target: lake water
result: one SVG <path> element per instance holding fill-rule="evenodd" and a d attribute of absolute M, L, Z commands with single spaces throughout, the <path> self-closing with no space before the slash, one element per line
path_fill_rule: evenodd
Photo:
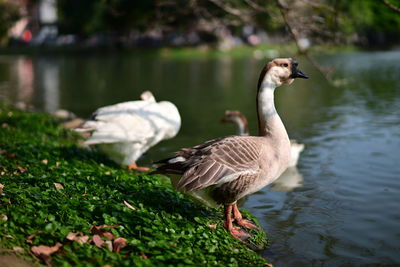
<path fill-rule="evenodd" d="M 270 259 L 275 266 L 359 266 L 363 265 L 400 264 L 400 87 L 398 81 L 400 74 L 400 52 L 346 53 L 319 57 L 318 61 L 325 67 L 333 69 L 336 86 L 331 85 L 303 58 L 298 58 L 302 70 L 311 77 L 307 80 L 296 80 L 292 85 L 278 88 L 276 92 L 276 105 L 291 137 L 306 145 L 297 168 L 290 171 L 282 182 L 263 189 L 242 201 L 241 205 L 257 217 L 270 238 L 271 247 L 261 253 Z M 170 100 L 177 105 L 181 113 L 183 125 L 180 132 L 176 138 L 161 143 L 149 151 L 139 163 L 148 164 L 169 155 L 181 147 L 194 145 L 212 138 L 235 133 L 233 125 L 220 125 L 219 121 L 225 109 L 238 109 L 248 116 L 252 133 L 256 130 L 255 98 L 256 84 L 260 70 L 266 60 L 250 57 L 234 58 L 228 57 L 185 59 L 170 59 L 154 55 L 142 55 L 127 52 L 104 54 L 71 54 L 60 56 L 37 55 L 33 56 L 0 56 L 0 99 L 15 103 L 20 102 L 26 103 L 37 109 L 52 112 L 60 108 L 67 109 L 85 118 L 98 107 L 124 101 L 137 99 L 142 90 L 151 90 L 158 100 Z"/>

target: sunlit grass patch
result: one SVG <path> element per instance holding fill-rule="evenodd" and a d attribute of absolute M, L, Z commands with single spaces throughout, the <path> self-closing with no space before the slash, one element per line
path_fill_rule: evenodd
<path fill-rule="evenodd" d="M 17 253 L 35 263 L 41 262 L 58 266 L 102 266 L 107 264 L 114 266 L 210 265 L 225 266 L 252 266 L 263 265 L 267 262 L 259 255 L 231 237 L 222 227 L 222 211 L 208 209 L 191 201 L 175 191 L 164 177 L 138 174 L 119 168 L 100 154 L 75 146 L 79 137 L 70 131 L 61 128 L 53 118 L 45 114 L 24 112 L 11 109 L 3 105 L 0 110 L 0 183 L 3 187 L 0 192 L 0 247 L 6 252 Z M 264 247 L 267 241 L 263 232 L 259 230 L 252 241 L 257 248 Z M 22 248 L 15 252 L 11 252 L 16 248 Z"/>

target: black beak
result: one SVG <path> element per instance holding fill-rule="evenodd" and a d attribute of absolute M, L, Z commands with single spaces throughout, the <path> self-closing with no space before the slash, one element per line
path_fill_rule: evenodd
<path fill-rule="evenodd" d="M 292 73 L 290 77 L 291 78 L 302 78 L 306 79 L 310 78 L 295 66 L 293 66 L 292 69 Z"/>
<path fill-rule="evenodd" d="M 308 75 L 304 74 L 301 70 L 298 69 L 298 64 L 296 60 L 292 59 L 292 70 L 291 68 L 292 74 L 291 73 L 290 78 L 302 78 L 307 79 L 309 78 Z"/>

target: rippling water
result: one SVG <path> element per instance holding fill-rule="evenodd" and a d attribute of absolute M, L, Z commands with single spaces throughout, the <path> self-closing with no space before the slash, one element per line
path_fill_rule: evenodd
<path fill-rule="evenodd" d="M 281 181 L 246 198 L 241 205 L 257 216 L 270 238 L 271 248 L 261 253 L 278 266 L 353 266 L 369 264 L 400 264 L 400 93 L 398 78 L 400 74 L 400 52 L 377 52 L 373 53 L 346 53 L 322 57 L 318 59 L 324 66 L 335 69 L 334 82 L 341 85 L 336 87 L 331 85 L 303 59 L 299 58 L 300 68 L 312 78 L 308 80 L 295 81 L 294 85 L 278 88 L 276 94 L 276 105 L 291 137 L 306 145 L 297 168 L 289 170 Z M 181 113 L 183 124 L 178 136 L 151 149 L 141 160 L 145 164 L 160 159 L 181 147 L 193 145 L 218 136 L 229 135 L 235 132 L 234 127 L 218 124 L 225 109 L 239 109 L 248 116 L 252 133 L 256 131 L 255 106 L 255 88 L 260 69 L 265 62 L 250 58 L 211 58 L 184 60 L 176 60 L 131 53 L 122 54 L 45 56 L 0 56 L 0 99 L 15 102 L 24 102 L 40 110 L 51 112 L 63 107 L 81 116 L 87 116 L 98 107 L 118 102 L 136 99 L 143 90 L 152 90 L 157 99 L 174 101 Z"/>

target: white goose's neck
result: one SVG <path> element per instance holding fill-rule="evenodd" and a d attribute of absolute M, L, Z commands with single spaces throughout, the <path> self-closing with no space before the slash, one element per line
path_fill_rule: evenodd
<path fill-rule="evenodd" d="M 259 136 L 266 136 L 281 139 L 288 139 L 287 133 L 285 128 L 275 108 L 274 101 L 274 91 L 277 85 L 269 79 L 268 75 L 267 75 L 260 86 L 258 93 L 257 100 L 258 117 L 259 123 Z"/>
<path fill-rule="evenodd" d="M 249 134 L 248 126 L 247 125 L 240 117 L 236 117 L 234 120 L 234 122 L 237 128 L 237 135 L 241 135 L 248 136 Z"/>

